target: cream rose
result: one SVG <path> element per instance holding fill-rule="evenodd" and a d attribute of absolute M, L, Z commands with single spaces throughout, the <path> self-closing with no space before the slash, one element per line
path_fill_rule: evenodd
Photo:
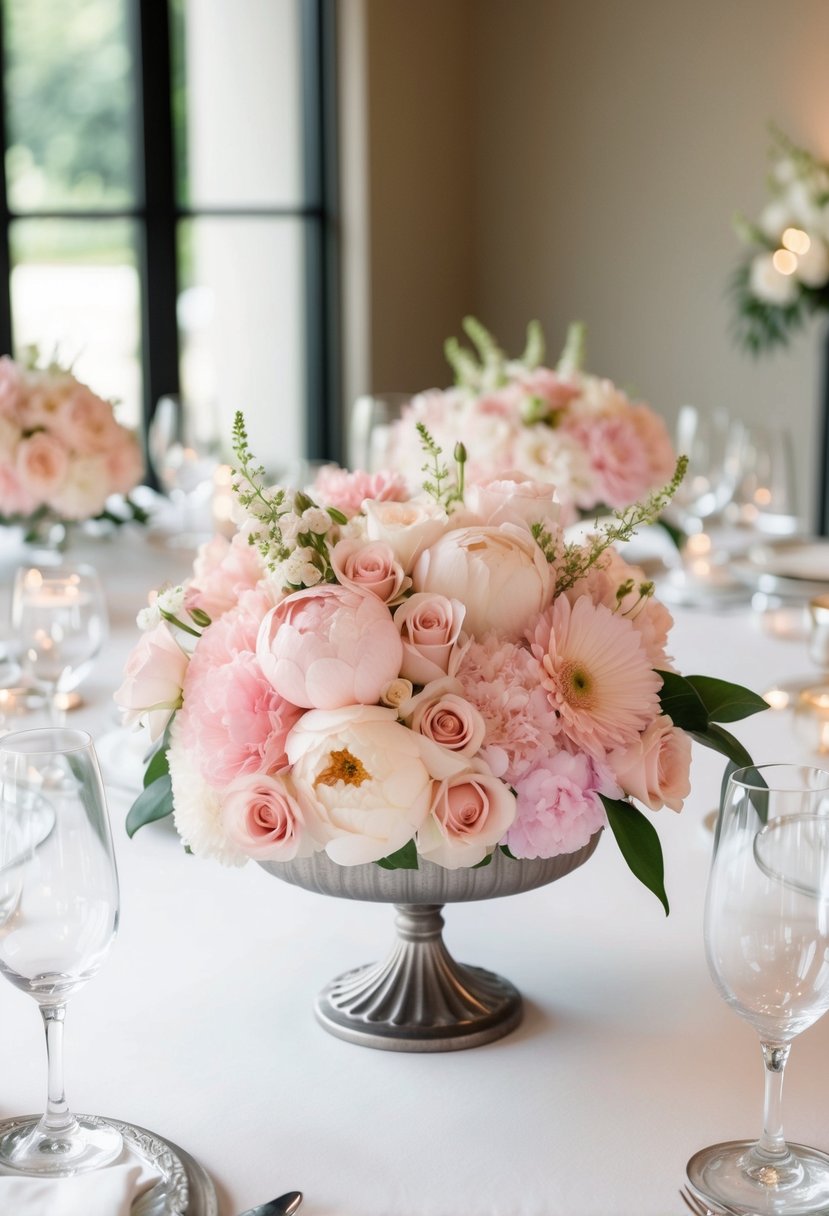
<path fill-rule="evenodd" d="M 451 658 L 459 638 L 466 610 L 459 600 L 419 591 L 411 596 L 395 611 L 394 622 L 400 633 L 403 646 L 403 659 L 401 674 L 415 683 L 424 685 L 448 673 Z"/>
<path fill-rule="evenodd" d="M 383 541 L 390 546 L 405 573 L 409 574 L 419 554 L 445 532 L 450 520 L 444 510 L 431 502 L 401 502 L 368 500 L 364 503 L 367 539 L 374 541 Z"/>
<path fill-rule="evenodd" d="M 549 564 L 530 533 L 523 527 L 507 523 L 496 527 L 468 527 L 449 532 L 424 552 L 418 560 L 413 573 L 415 591 L 457 597 L 466 607 L 464 630 L 478 639 L 493 630 L 506 640 L 517 641 L 553 599 L 554 581 Z"/>
<path fill-rule="evenodd" d="M 475 767 L 435 784 L 429 816 L 416 837 L 417 852 L 425 859 L 450 869 L 474 866 L 483 860 L 505 836 L 515 817 L 516 801 L 510 789 L 490 772 L 485 764 L 476 761 Z"/>
<path fill-rule="evenodd" d="M 664 805 L 675 811 L 680 811 L 684 800 L 690 792 L 691 739 L 687 734 L 674 726 L 669 716 L 661 715 L 654 720 L 629 748 L 613 750 L 608 757 L 608 763 L 616 779 L 626 794 L 631 795 L 654 812 Z"/>

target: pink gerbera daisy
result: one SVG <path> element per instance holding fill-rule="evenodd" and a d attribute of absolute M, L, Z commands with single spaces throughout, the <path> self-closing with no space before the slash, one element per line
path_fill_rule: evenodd
<path fill-rule="evenodd" d="M 613 747 L 629 745 L 660 712 L 658 693 L 662 682 L 651 666 L 640 635 L 629 620 L 584 596 L 572 605 L 561 595 L 540 619 L 530 638 L 532 651 L 543 667 L 542 681 L 550 704 L 559 714 L 563 733 L 578 747 L 599 758 Z"/>

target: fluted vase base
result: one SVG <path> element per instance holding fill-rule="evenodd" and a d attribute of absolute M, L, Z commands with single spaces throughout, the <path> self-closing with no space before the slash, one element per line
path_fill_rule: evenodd
<path fill-rule="evenodd" d="M 487 970 L 458 963 L 450 956 L 442 937 L 443 919 L 440 904 L 397 904 L 396 924 L 398 939 L 388 959 L 353 970 L 336 978 L 320 993 L 315 1006 L 316 1017 L 327 1031 L 347 1041 L 384 1050 L 419 1052 L 451 1051 L 479 1046 L 507 1035 L 520 1023 L 523 1011 L 521 995 L 512 984 Z"/>

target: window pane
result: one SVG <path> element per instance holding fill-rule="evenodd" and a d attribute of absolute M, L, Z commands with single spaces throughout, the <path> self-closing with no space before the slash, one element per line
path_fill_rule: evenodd
<path fill-rule="evenodd" d="M 69 207 L 123 206 L 135 198 L 135 88 L 128 18 L 129 0 L 3 0 L 6 23 L 7 169 L 10 206 L 20 211 Z"/>
<path fill-rule="evenodd" d="M 181 385 L 183 398 L 195 409 L 213 414 L 223 451 L 228 454 L 233 416 L 240 408 L 245 414 L 253 451 L 274 475 L 304 453 L 304 375 L 303 344 L 302 221 L 290 219 L 202 219 L 181 223 L 179 235 L 180 281 L 184 285 L 178 303 L 181 354 Z"/>
<path fill-rule="evenodd" d="M 27 219 L 13 222 L 10 232 L 13 269 L 11 277 L 12 313 L 16 355 L 20 357 L 28 346 L 36 346 L 44 358 L 55 355 L 62 364 L 72 363 L 75 373 L 99 394 L 118 401 L 118 419 L 133 427 L 140 421 L 141 377 L 139 352 L 140 298 L 133 223 L 121 220 L 96 221 Z"/>
<path fill-rule="evenodd" d="M 302 199 L 301 168 L 299 5 L 302 0 L 175 0 L 173 26 L 174 111 L 183 195 L 179 202 L 196 207 L 297 205 Z"/>

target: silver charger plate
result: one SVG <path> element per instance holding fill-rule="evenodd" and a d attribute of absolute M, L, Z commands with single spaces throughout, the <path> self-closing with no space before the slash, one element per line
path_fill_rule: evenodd
<path fill-rule="evenodd" d="M 159 1177 L 154 1186 L 134 1201 L 131 1210 L 132 1216 L 218 1216 L 218 1202 L 213 1184 L 204 1168 L 193 1157 L 178 1146 L 155 1133 L 122 1120 L 95 1116 L 82 1116 L 90 1121 L 113 1126 L 121 1133 L 125 1143 L 136 1156 L 143 1158 Z M 0 1121 L 0 1136 L 25 1121 L 38 1117 L 29 1115 Z"/>

